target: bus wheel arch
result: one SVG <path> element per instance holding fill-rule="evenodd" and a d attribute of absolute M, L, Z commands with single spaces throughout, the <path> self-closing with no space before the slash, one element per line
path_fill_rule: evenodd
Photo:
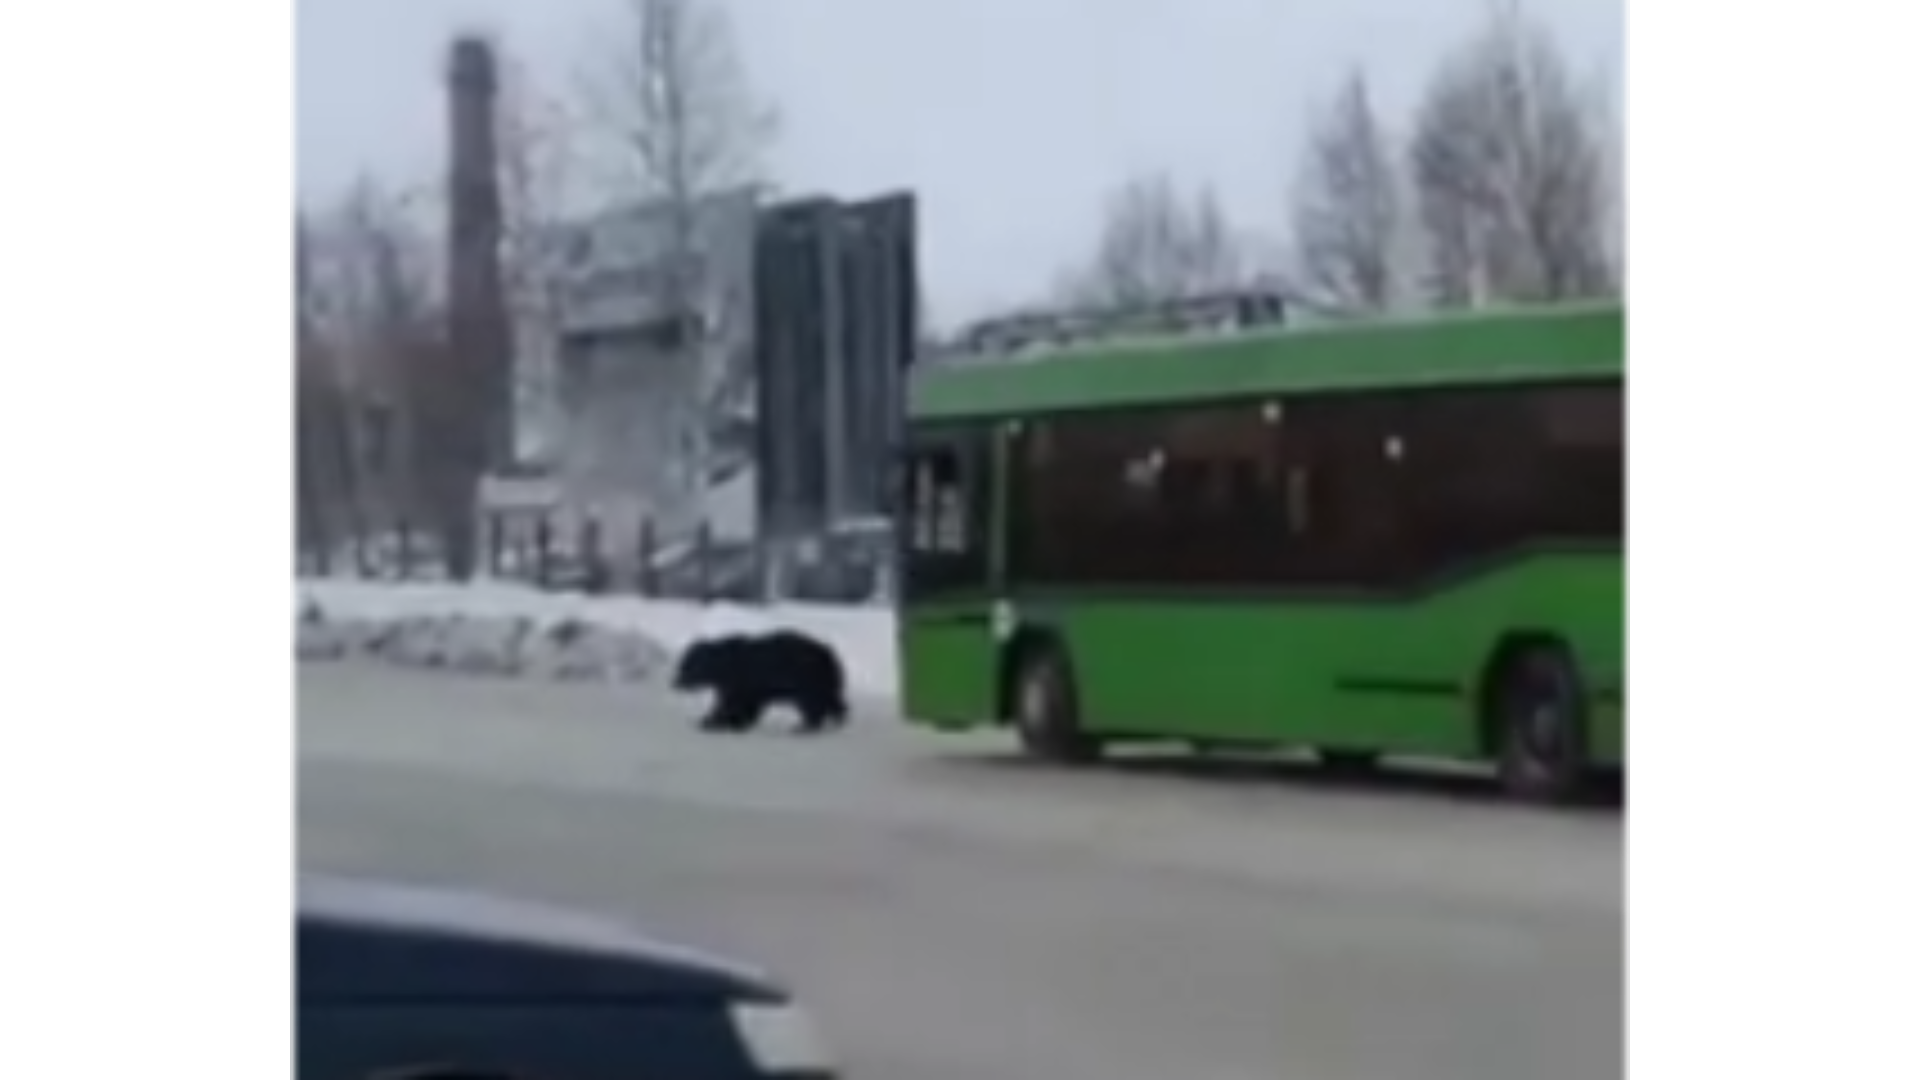
<path fill-rule="evenodd" d="M 1018 706 L 1017 697 L 1022 670 L 1045 650 L 1064 651 L 1065 647 L 1058 634 L 1050 628 L 1028 624 L 1020 625 L 999 650 L 996 681 L 995 718 L 1005 726 L 1014 723 Z"/>
<path fill-rule="evenodd" d="M 1509 632 L 1496 644 L 1483 668 L 1476 695 L 1478 735 L 1481 752 L 1496 763 L 1502 785 L 1514 796 L 1530 801 L 1556 803 L 1572 801 L 1582 788 L 1587 772 L 1587 716 L 1577 663 L 1571 649 L 1559 635 L 1537 629 Z"/>
<path fill-rule="evenodd" d="M 1098 756 L 1098 742 L 1081 733 L 1077 686 L 1070 650 L 1061 635 L 1048 628 L 1022 626 L 1001 650 L 999 689 L 1001 717 L 1018 731 L 1024 749 L 1034 757 L 1057 762 L 1085 762 Z"/>

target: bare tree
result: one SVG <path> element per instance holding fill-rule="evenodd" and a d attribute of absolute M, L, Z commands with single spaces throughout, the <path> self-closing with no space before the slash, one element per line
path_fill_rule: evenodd
<path fill-rule="evenodd" d="M 1239 285 L 1245 271 L 1242 244 L 1213 193 L 1207 189 L 1186 193 L 1168 176 L 1157 174 L 1133 178 L 1114 191 L 1108 202 L 1100 237 L 1089 263 L 1069 273 L 1060 288 L 1071 303 L 1099 307 L 1128 307 L 1163 302 Z"/>
<path fill-rule="evenodd" d="M 609 34 L 610 48 L 585 72 L 583 113 L 594 137 L 590 155 L 598 173 L 646 222 L 658 252 L 647 275 L 657 318 L 649 335 L 662 350 L 681 356 L 684 378 L 671 414 L 680 427 L 673 469 L 697 487 L 709 469 L 711 429 L 724 402 L 740 397 L 746 367 L 744 350 L 735 348 L 737 326 L 748 316 L 743 296 L 726 288 L 722 257 L 717 251 L 718 207 L 757 188 L 763 177 L 764 153 L 777 131 L 777 117 L 750 85 L 724 6 L 717 0 L 622 0 L 622 18 Z"/>
<path fill-rule="evenodd" d="M 314 329 L 335 349 L 350 384 L 373 389 L 396 381 L 406 339 L 422 324 L 430 325 L 441 299 L 433 246 L 425 217 L 429 205 L 423 195 L 361 178 L 336 202 L 308 219 L 306 264 Z"/>
<path fill-rule="evenodd" d="M 338 369 L 321 328 L 326 313 L 316 271 L 314 229 L 305 213 L 295 214 L 294 310 L 295 314 L 295 443 L 296 533 L 300 551 L 314 553 L 322 573 L 329 571 L 331 555 L 338 541 L 336 523 L 355 502 L 348 427 L 350 410 Z"/>
<path fill-rule="evenodd" d="M 761 181 L 764 151 L 777 130 L 777 115 L 756 94 L 748 80 L 724 6 L 716 0 L 622 0 L 624 18 L 603 63 L 589 70 L 585 93 L 591 116 L 611 138 L 605 162 L 612 180 L 644 200 L 685 206 L 716 192 Z"/>
<path fill-rule="evenodd" d="M 589 85 L 590 110 L 611 137 L 601 158 L 604 171 L 620 191 L 664 216 L 667 236 L 662 286 L 671 309 L 694 313 L 703 292 L 701 248 L 702 210 L 716 197 L 758 186 L 764 178 L 764 154 L 778 130 L 777 113 L 755 93 L 740 57 L 725 7 L 717 0 L 622 0 L 626 19 L 614 49 Z"/>
<path fill-rule="evenodd" d="M 564 235 L 582 207 L 579 189 L 583 179 L 575 119 L 562 101 L 545 92 L 526 65 L 502 49 L 495 136 L 501 199 L 501 259 L 504 290 L 513 332 L 513 371 L 518 427 L 530 423 L 534 431 L 544 431 L 552 424 L 556 399 L 557 349 L 561 329 L 563 294 L 567 269 Z"/>
<path fill-rule="evenodd" d="M 299 549 L 317 560 L 319 572 L 328 573 L 340 542 L 360 530 L 361 493 L 352 437 L 353 403 L 340 350 L 335 312 L 340 298 L 329 294 L 328 283 L 321 269 L 317 229 L 307 213 L 296 213 L 294 282 L 295 348 L 295 436 L 296 530 Z"/>
<path fill-rule="evenodd" d="M 1497 6 L 1487 26 L 1445 62 L 1432 80 L 1417 116 L 1409 153 L 1429 255 L 1432 294 L 1442 304 L 1573 298 L 1610 292 L 1616 275 L 1608 262 L 1608 221 L 1612 200 L 1605 112 L 1595 94 L 1579 83 L 1549 31 L 1526 17 L 1514 3 Z"/>
<path fill-rule="evenodd" d="M 1393 139 L 1374 108 L 1365 74 L 1356 69 L 1313 124 L 1293 194 L 1292 225 L 1295 248 L 1293 284 L 1315 304 L 1347 312 L 1379 312 L 1395 307 L 1403 300 L 1411 253 L 1405 192 Z"/>
<path fill-rule="evenodd" d="M 440 338 L 439 304 L 431 246 L 418 215 L 419 205 L 404 194 L 364 179 L 333 206 L 296 220 L 296 329 L 300 423 L 313 511 L 344 520 L 346 532 L 357 534 L 414 513 L 416 454 L 409 437 L 416 374 Z"/>

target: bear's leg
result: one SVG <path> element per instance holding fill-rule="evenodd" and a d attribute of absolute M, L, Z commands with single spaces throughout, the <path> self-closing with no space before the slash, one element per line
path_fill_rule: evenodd
<path fill-rule="evenodd" d="M 737 701 L 734 717 L 736 725 L 734 730 L 744 732 L 753 730 L 758 727 L 762 719 L 766 706 L 765 700 L 758 695 L 742 695 Z"/>
<path fill-rule="evenodd" d="M 714 732 L 727 730 L 729 721 L 727 709 L 727 701 L 724 696 L 716 694 L 698 723 L 698 729 L 702 731 Z"/>
<path fill-rule="evenodd" d="M 847 709 L 835 696 L 827 695 L 810 704 L 810 724 L 820 729 L 838 729 L 845 726 L 847 718 Z"/>
<path fill-rule="evenodd" d="M 796 731 L 801 734 L 816 734 L 828 729 L 834 720 L 833 711 L 829 703 L 815 696 L 806 696 L 796 699 L 795 706 L 801 717 L 801 722 Z"/>
<path fill-rule="evenodd" d="M 733 691 L 722 691 L 715 694 L 712 710 L 709 715 L 706 728 L 713 731 L 731 733 L 747 730 L 751 725 L 752 716 L 748 702 L 744 701 L 741 695 Z"/>

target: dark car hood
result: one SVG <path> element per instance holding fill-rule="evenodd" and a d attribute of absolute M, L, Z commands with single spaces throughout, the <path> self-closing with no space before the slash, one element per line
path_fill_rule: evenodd
<path fill-rule="evenodd" d="M 297 998 L 304 1002 L 447 1001 L 644 1001 L 679 1004 L 786 1001 L 787 995 L 766 975 L 695 951 L 651 940 L 617 923 L 562 908 L 480 894 L 330 877 L 302 876 L 297 907 Z"/>

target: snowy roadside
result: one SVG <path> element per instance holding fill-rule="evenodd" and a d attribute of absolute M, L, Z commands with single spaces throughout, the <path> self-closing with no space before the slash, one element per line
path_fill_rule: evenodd
<path fill-rule="evenodd" d="M 792 627 L 826 640 L 839 652 L 856 695 L 891 700 L 895 695 L 895 653 L 892 612 L 883 608 L 791 604 L 760 607 L 553 593 L 501 581 L 467 584 L 378 582 L 340 579 L 302 579 L 296 583 L 296 651 L 303 660 L 360 659 L 502 677 L 630 682 L 663 679 L 676 654 L 693 640 L 722 633 Z"/>

